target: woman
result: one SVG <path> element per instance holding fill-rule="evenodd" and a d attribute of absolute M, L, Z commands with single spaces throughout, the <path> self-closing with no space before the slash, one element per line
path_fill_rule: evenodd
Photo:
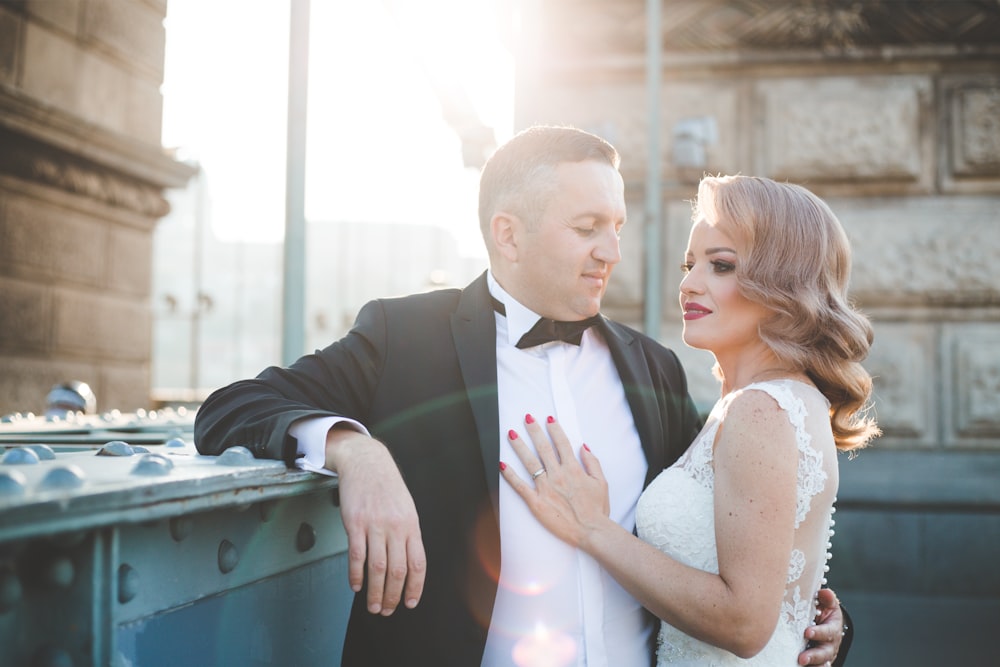
<path fill-rule="evenodd" d="M 548 418 L 548 437 L 530 415 L 524 422 L 537 453 L 511 430 L 511 443 L 528 470 L 544 468 L 531 485 L 502 463 L 502 473 L 543 524 L 557 536 L 591 555 L 662 621 L 658 644 L 659 665 L 795 665 L 805 642 L 802 635 L 816 614 L 815 595 L 824 582 L 838 477 L 837 452 L 856 450 L 879 433 L 874 421 L 865 415 L 872 379 L 861 366 L 872 341 L 871 324 L 846 301 L 851 251 L 844 231 L 826 204 L 804 188 L 762 178 L 732 176 L 705 178 L 700 182 L 680 289 L 685 344 L 713 352 L 722 395 L 687 454 L 653 481 L 637 503 L 637 538 L 608 519 L 607 485 L 597 459 L 585 444 L 578 450 L 583 467 L 554 418 Z"/>

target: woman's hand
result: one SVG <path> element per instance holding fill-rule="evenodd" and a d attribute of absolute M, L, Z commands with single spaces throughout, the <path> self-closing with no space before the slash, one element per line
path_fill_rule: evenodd
<path fill-rule="evenodd" d="M 580 463 L 576 458 L 565 433 L 551 416 L 547 420 L 548 436 L 530 414 L 525 417 L 525 426 L 535 451 L 512 429 L 508 434 L 510 444 L 527 470 L 533 473 L 530 481 L 522 480 L 511 467 L 500 461 L 501 475 L 524 500 L 535 517 L 552 533 L 572 546 L 586 550 L 587 536 L 597 527 L 609 521 L 610 504 L 607 483 L 598 460 L 584 443 L 580 450 Z"/>

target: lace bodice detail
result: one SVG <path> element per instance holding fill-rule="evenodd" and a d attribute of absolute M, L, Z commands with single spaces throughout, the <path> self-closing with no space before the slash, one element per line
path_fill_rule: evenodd
<path fill-rule="evenodd" d="M 829 405 L 820 392 L 810 385 L 791 380 L 777 380 L 752 384 L 725 396 L 714 406 L 703 429 L 684 456 L 658 476 L 641 496 L 637 509 L 637 532 L 641 538 L 685 564 L 717 574 L 719 570 L 714 527 L 714 442 L 730 405 L 743 392 L 757 390 L 765 392 L 775 400 L 794 427 L 798 456 L 794 545 L 789 557 L 787 584 L 777 627 L 769 643 L 761 653 L 747 660 L 693 638 L 662 622 L 658 643 L 658 665 L 749 665 L 775 667 L 797 665 L 797 657 L 806 644 L 803 634 L 815 615 L 815 593 L 824 582 L 832 523 L 831 518 L 838 481 L 836 453 L 829 421 Z"/>

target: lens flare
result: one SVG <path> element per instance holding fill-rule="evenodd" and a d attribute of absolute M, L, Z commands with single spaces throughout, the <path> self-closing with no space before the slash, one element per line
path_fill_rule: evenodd
<path fill-rule="evenodd" d="M 515 645 L 512 652 L 513 663 L 519 667 L 563 667 L 572 663 L 576 655 L 576 647 L 574 641 L 566 634 L 556 631 L 549 631 L 543 624 L 539 623 L 532 634 L 522 638 Z"/>

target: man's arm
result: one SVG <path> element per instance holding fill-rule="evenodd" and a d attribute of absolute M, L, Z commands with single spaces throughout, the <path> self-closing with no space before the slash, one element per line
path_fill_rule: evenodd
<path fill-rule="evenodd" d="M 339 491 L 342 517 L 349 543 L 349 583 L 355 592 L 360 591 L 367 574 L 367 608 L 372 614 L 391 615 L 402 600 L 406 608 L 416 607 L 422 593 L 426 570 L 426 559 L 416 510 L 411 496 L 388 449 L 380 442 L 349 427 L 336 426 L 328 432 L 326 444 L 326 467 L 340 475 Z"/>
<path fill-rule="evenodd" d="M 319 417 L 351 417 L 363 423 L 370 411 L 373 393 L 379 381 L 385 347 L 386 318 L 379 302 L 370 302 L 361 311 L 350 334 L 321 351 L 300 358 L 288 368 L 269 367 L 254 379 L 236 382 L 213 393 L 198 410 L 195 423 L 195 442 L 202 454 L 218 454 L 230 446 L 246 445 L 256 457 L 280 459 L 293 466 L 298 450 L 298 442 L 289 432 L 296 421 Z M 383 444 L 346 426 L 333 428 L 326 434 L 325 466 L 340 476 L 341 511 L 348 537 L 350 586 L 358 591 L 362 586 L 366 559 L 368 563 L 368 607 L 374 613 L 391 614 L 405 595 L 404 605 L 412 606 L 418 602 L 423 588 L 425 557 L 414 502 L 390 453 Z"/>

